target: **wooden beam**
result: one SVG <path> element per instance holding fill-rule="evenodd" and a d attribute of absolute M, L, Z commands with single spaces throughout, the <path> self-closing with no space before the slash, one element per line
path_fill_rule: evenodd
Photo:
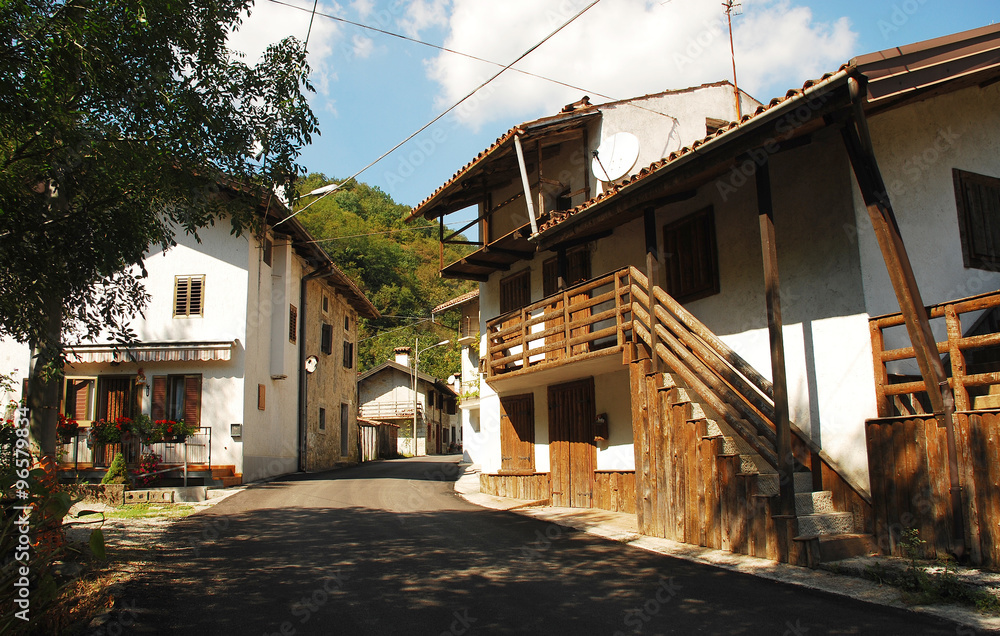
<path fill-rule="evenodd" d="M 522 182 L 529 220 L 531 227 L 532 234 L 537 234 L 538 230 L 537 223 L 535 216 L 527 171 L 524 158 L 524 153 L 519 135 L 515 135 L 514 140 L 516 151 Z"/>
<path fill-rule="evenodd" d="M 658 338 L 654 295 L 652 291 L 655 280 L 655 272 L 658 265 L 658 252 L 655 217 L 655 208 L 647 207 L 643 211 L 646 260 L 646 274 L 649 285 L 648 308 L 649 315 L 650 347 L 653 352 L 658 352 Z M 652 360 L 654 373 L 659 373 L 661 364 L 659 355 L 653 355 Z"/>
<path fill-rule="evenodd" d="M 795 516 L 794 466 L 795 462 L 792 450 L 787 388 L 780 289 L 773 217 L 773 205 L 769 172 L 769 162 L 766 157 L 756 168 L 755 178 L 762 251 L 773 388 L 779 482 L 780 515 Z"/>
<path fill-rule="evenodd" d="M 863 108 L 865 93 L 858 81 L 851 77 L 850 86 L 853 103 L 853 113 L 842 130 L 845 145 L 883 256 L 933 409 L 941 425 L 947 429 L 947 443 L 953 524 L 952 543 L 954 555 L 960 559 L 965 556 L 965 528 L 957 450 L 954 428 L 955 403 L 929 322 L 929 318 L 918 288 L 913 270 L 875 156 Z"/>

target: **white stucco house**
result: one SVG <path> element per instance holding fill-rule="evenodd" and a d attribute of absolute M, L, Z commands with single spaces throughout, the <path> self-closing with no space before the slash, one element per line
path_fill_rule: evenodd
<path fill-rule="evenodd" d="M 761 106 L 741 95 L 742 118 L 737 117 L 732 87 L 725 82 L 596 106 L 583 99 L 555 115 L 513 127 L 415 208 L 409 219 L 440 219 L 470 207 L 477 208 L 480 249 L 441 270 L 442 276 L 480 281 L 480 328 L 484 376 L 479 399 L 482 487 L 489 492 L 573 506 L 635 511 L 642 532 L 787 561 L 812 562 L 823 549 L 820 535 L 865 549 L 887 513 L 879 487 L 885 462 L 869 458 L 875 421 L 923 416 L 951 421 L 939 407 L 952 391 L 959 414 L 976 411 L 974 402 L 996 379 L 996 363 L 973 373 L 974 347 L 990 344 L 991 304 L 998 288 L 1000 189 L 1000 68 L 994 58 L 1000 27 L 993 26 L 856 58 L 840 69 Z M 633 134 L 639 149 L 615 150 L 621 131 Z M 950 380 L 928 381 L 944 365 Z"/>
<path fill-rule="evenodd" d="M 457 380 L 452 387 L 459 395 L 460 428 L 459 439 L 462 449 L 464 462 L 478 464 L 486 451 L 489 435 L 480 428 L 480 395 L 482 378 L 479 352 L 480 334 L 479 288 L 447 301 L 432 309 L 432 318 L 450 311 L 461 311 L 456 341 L 461 345 L 461 370 L 456 376 Z"/>
<path fill-rule="evenodd" d="M 394 359 L 385 362 L 359 375 L 357 379 L 361 418 L 398 425 L 398 452 L 403 455 L 418 456 L 449 453 L 453 442 L 461 444 L 461 430 L 457 407 L 458 396 L 447 380 L 438 379 L 418 371 L 416 391 L 414 393 L 414 375 L 410 357 L 411 347 L 399 347 L 394 350 Z M 416 445 L 414 448 L 414 410 L 416 410 Z"/>
<path fill-rule="evenodd" d="M 93 467 L 95 459 L 84 440 L 91 422 L 145 414 L 155 419 L 183 420 L 201 429 L 183 445 L 155 444 L 153 448 L 167 464 L 179 463 L 186 451 L 190 463 L 210 466 L 228 485 L 304 470 L 320 470 L 358 461 L 356 370 L 357 318 L 379 316 L 377 309 L 316 244 L 302 225 L 277 203 L 266 212 L 265 234 L 233 236 L 223 223 L 200 229 L 197 238 L 179 231 L 176 245 L 165 252 L 157 249 L 145 257 L 145 287 L 151 298 L 144 315 L 131 322 L 138 341 L 127 347 L 101 341 L 70 347 L 63 383 L 61 412 L 82 424 L 81 437 L 63 446 L 63 466 L 77 470 Z M 5 342 L 3 362 L 24 374 L 29 367 L 28 347 Z"/>

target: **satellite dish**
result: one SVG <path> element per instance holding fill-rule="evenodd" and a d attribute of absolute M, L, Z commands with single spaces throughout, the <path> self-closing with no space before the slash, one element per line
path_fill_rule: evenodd
<path fill-rule="evenodd" d="M 599 147 L 592 161 L 592 171 L 596 178 L 605 182 L 611 182 L 621 178 L 627 174 L 635 164 L 639 154 L 639 139 L 634 135 L 627 132 L 619 132 L 604 140 Z"/>

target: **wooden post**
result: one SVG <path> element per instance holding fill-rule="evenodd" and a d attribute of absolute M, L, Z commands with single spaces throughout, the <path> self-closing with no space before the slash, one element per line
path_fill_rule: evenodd
<path fill-rule="evenodd" d="M 955 403 L 929 323 L 929 318 L 918 288 L 913 271 L 874 153 L 862 104 L 864 97 L 862 86 L 852 77 L 850 87 L 854 103 L 853 115 L 842 130 L 845 145 L 899 304 L 932 407 L 941 425 L 947 429 L 947 440 L 952 511 L 954 522 L 952 538 L 953 553 L 961 560 L 965 555 L 965 526 L 961 493 L 960 471 L 954 428 Z"/>
<path fill-rule="evenodd" d="M 444 221 L 443 223 L 444 213 L 439 218 L 439 255 L 440 267 L 439 269 L 444 270 Z"/>
<path fill-rule="evenodd" d="M 658 256 L 655 217 L 655 208 L 649 207 L 644 210 L 644 227 L 646 259 L 646 267 L 649 321 L 650 339 L 650 348 L 652 353 L 653 373 L 660 373 L 660 359 L 657 353 L 658 336 L 656 326 L 655 296 L 653 292 L 654 284 L 654 274 Z"/>
<path fill-rule="evenodd" d="M 538 229 L 531 194 L 529 181 L 526 168 L 523 149 L 519 135 L 514 135 L 514 142 L 524 193 L 529 221 L 531 228 L 532 234 L 538 234 Z"/>
<path fill-rule="evenodd" d="M 780 513 L 785 516 L 795 516 L 794 465 L 794 457 L 792 452 L 783 339 L 783 327 L 780 296 L 780 288 L 773 219 L 773 209 L 769 173 L 769 164 L 766 158 L 763 164 L 757 167 L 755 177 L 763 259 L 765 290 L 770 346 L 776 434 L 777 440 L 776 445 L 780 491 Z"/>
<path fill-rule="evenodd" d="M 953 304 L 945 307 L 950 361 L 952 370 L 953 387 L 956 411 L 968 411 L 971 407 L 968 391 L 965 385 L 966 365 L 964 354 L 958 345 L 958 341 L 962 338 L 961 320 Z"/>

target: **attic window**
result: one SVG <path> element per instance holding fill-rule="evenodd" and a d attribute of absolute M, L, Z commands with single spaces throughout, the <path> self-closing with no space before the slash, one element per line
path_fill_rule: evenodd
<path fill-rule="evenodd" d="M 204 285 L 205 276 L 175 276 L 174 304 L 173 317 L 190 317 L 203 315 Z"/>
<path fill-rule="evenodd" d="M 958 213 L 959 229 L 965 267 L 995 271 L 1000 267 L 1000 179 L 994 177 L 953 169 L 953 175 Z"/>
<path fill-rule="evenodd" d="M 731 122 L 726 120 L 706 117 L 706 135 L 712 135 L 721 130 L 729 126 Z"/>

